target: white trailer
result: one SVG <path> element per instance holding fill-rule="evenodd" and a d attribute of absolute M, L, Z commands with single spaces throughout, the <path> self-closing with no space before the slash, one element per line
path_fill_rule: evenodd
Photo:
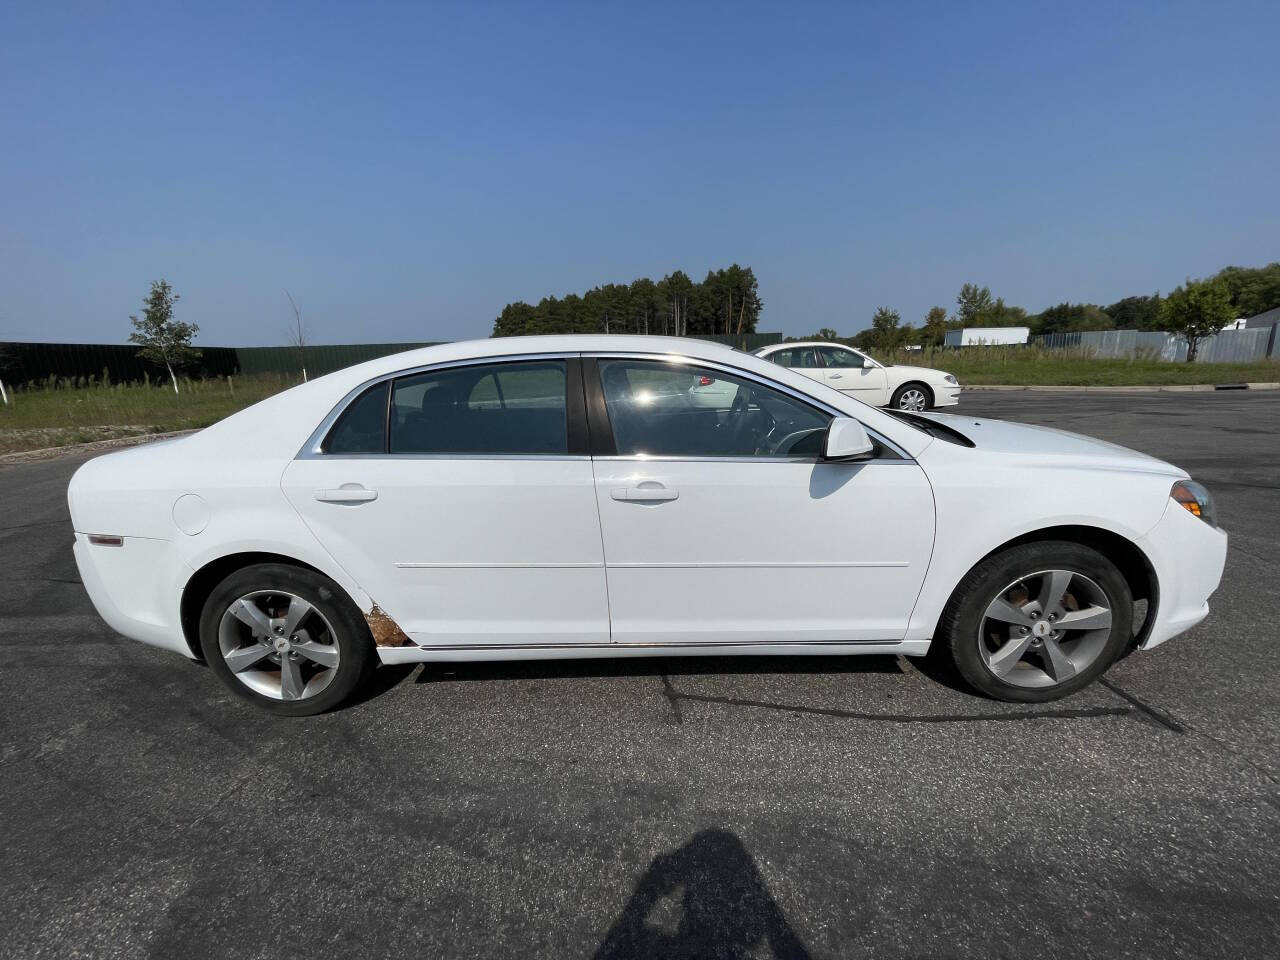
<path fill-rule="evenodd" d="M 1000 327 L 966 328 L 946 331 L 944 343 L 949 346 L 995 345 L 1000 344 L 1024 344 L 1028 342 L 1030 331 L 1029 327 L 1022 326 L 1018 327 Z"/>

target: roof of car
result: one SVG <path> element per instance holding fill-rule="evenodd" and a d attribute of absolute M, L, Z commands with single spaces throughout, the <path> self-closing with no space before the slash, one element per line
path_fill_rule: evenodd
<path fill-rule="evenodd" d="M 853 350 L 857 349 L 846 344 L 830 341 L 795 341 L 769 345 L 756 351 L 757 355 L 776 351 L 783 348 L 812 347 L 835 347 Z"/>

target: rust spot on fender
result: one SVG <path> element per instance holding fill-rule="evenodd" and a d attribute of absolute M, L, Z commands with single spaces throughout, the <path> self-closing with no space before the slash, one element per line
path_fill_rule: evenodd
<path fill-rule="evenodd" d="M 364 615 L 373 637 L 375 645 L 383 647 L 400 647 L 413 645 L 411 641 L 394 620 L 390 617 L 375 603 L 370 611 Z"/>

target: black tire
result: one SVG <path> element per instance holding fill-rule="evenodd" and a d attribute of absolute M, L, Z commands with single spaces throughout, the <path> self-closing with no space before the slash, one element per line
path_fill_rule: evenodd
<path fill-rule="evenodd" d="M 903 396 L 910 390 L 920 390 L 925 400 L 924 410 L 932 409 L 934 402 L 934 395 L 932 391 L 926 384 L 918 382 L 908 382 L 898 387 L 894 392 L 890 401 L 890 408 L 895 409 L 904 409 L 901 405 Z"/>
<path fill-rule="evenodd" d="M 309 716 L 333 709 L 365 681 L 377 664 L 372 637 L 362 614 L 342 588 L 328 578 L 310 569 L 283 564 L 259 564 L 243 568 L 230 575 L 214 588 L 203 607 L 200 623 L 200 643 L 205 661 L 234 694 L 260 708 L 280 716 Z M 293 595 L 307 602 L 323 618 L 327 642 L 337 647 L 339 659 L 326 686 L 312 696 L 289 701 L 264 695 L 249 687 L 227 665 L 219 640 L 219 631 L 223 616 L 237 599 L 259 592 L 271 593 L 276 591 Z"/>
<path fill-rule="evenodd" d="M 1126 581 L 1114 564 L 1096 550 L 1070 541 L 1040 541 L 1012 547 L 989 556 L 972 569 L 958 584 L 942 614 L 935 642 L 939 643 L 965 681 L 975 689 L 995 699 L 1013 702 L 1046 702 L 1065 697 L 1086 686 L 1107 670 L 1131 642 L 1133 599 Z M 1005 587 L 1049 569 L 1082 575 L 1103 591 L 1111 617 L 1108 636 L 1096 630 L 1095 657 L 1069 679 L 1042 687 L 1030 687 L 1007 682 L 999 677 L 987 663 L 980 645 L 989 644 L 988 651 L 1005 641 L 980 636 L 987 607 L 999 596 Z M 1023 668 L 1045 662 L 1034 650 L 1027 651 L 1031 661 L 1020 660 L 1016 667 Z M 1084 581 L 1074 580 L 1072 588 Z"/>

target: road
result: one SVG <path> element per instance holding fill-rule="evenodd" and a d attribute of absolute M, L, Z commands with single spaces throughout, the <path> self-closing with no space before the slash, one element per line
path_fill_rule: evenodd
<path fill-rule="evenodd" d="M 673 955 L 828 957 L 1241 957 L 1280 953 L 1280 577 L 1280 393 L 1104 395 L 976 392 L 963 397 L 961 411 L 1052 425 L 1128 445 L 1184 466 L 1215 493 L 1232 542 L 1225 580 L 1205 624 L 1156 651 L 1119 662 L 1101 685 L 1042 709 L 995 704 L 933 679 L 934 668 L 902 658 L 655 660 L 470 665 L 382 670 L 361 701 L 325 717 L 283 722 L 255 712 L 225 692 L 205 668 L 118 637 L 91 610 L 72 561 L 64 489 L 78 459 L 0 468 L 0 921 L 2 957 L 646 957 Z"/>

